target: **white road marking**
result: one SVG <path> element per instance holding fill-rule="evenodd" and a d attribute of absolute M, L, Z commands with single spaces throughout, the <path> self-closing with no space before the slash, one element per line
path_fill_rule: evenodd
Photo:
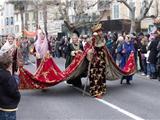
<path fill-rule="evenodd" d="M 138 116 L 123 109 L 117 106 L 106 101 L 102 99 L 94 98 L 96 100 L 99 102 L 100 102 L 118 111 L 133 119 L 136 120 L 146 120 Z M 91 95 L 87 92 L 82 90 L 82 89 L 75 87 L 74 88 L 83 93 L 86 95 L 90 96 Z M 32 65 L 35 66 L 37 66 L 35 64 L 31 62 Z M 65 84 L 67 84 L 66 82 Z"/>
<path fill-rule="evenodd" d="M 123 109 L 115 105 L 104 100 L 105 99 L 93 98 L 96 100 L 99 102 L 100 102 L 118 111 L 133 119 L 136 120 L 146 120 L 138 116 Z M 83 93 L 83 91 L 86 95 L 90 96 L 90 95 L 88 92 L 84 92 L 82 89 L 75 87 L 74 88 Z"/>
<path fill-rule="evenodd" d="M 135 115 L 135 114 L 129 112 L 117 106 L 106 101 L 102 99 L 95 98 L 95 99 L 104 104 L 122 113 L 129 117 L 134 119 L 135 120 L 144 120 L 144 119 L 140 117 Z"/>

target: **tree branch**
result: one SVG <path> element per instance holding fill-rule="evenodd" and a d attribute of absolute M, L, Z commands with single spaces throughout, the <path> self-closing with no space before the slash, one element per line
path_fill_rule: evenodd
<path fill-rule="evenodd" d="M 122 3 L 132 12 L 133 11 L 132 7 L 127 3 L 127 0 L 118 0 L 116 1 Z"/>
<path fill-rule="evenodd" d="M 158 0 L 156 0 L 156 13 L 155 17 L 157 18 L 159 15 L 159 4 Z"/>
<path fill-rule="evenodd" d="M 148 16 L 146 16 L 151 7 L 151 6 L 153 2 L 153 0 L 151 0 L 148 6 L 146 6 L 146 8 L 141 7 L 143 8 L 141 9 L 144 9 L 142 13 L 141 12 L 141 16 L 136 20 L 140 21 L 147 17 Z M 146 2 L 145 5 L 147 4 Z"/>
<path fill-rule="evenodd" d="M 89 9 L 92 7 L 93 7 L 98 4 L 100 0 L 97 0 L 96 2 L 86 8 Z"/>

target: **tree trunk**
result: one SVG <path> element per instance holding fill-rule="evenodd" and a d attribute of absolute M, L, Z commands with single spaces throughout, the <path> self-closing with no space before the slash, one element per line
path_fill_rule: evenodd
<path fill-rule="evenodd" d="M 136 32 L 141 32 L 141 21 L 137 21 L 136 24 Z"/>
<path fill-rule="evenodd" d="M 28 13 L 26 11 L 25 16 L 25 29 L 29 30 L 28 29 L 28 14 L 27 16 Z"/>
<path fill-rule="evenodd" d="M 136 22 L 133 20 L 131 20 L 131 24 L 130 33 L 132 33 L 136 31 Z"/>
<path fill-rule="evenodd" d="M 25 30 L 24 29 L 24 18 L 23 13 L 25 12 L 21 11 L 20 10 L 21 20 L 21 31 Z"/>
<path fill-rule="evenodd" d="M 131 20 L 131 24 L 130 33 L 136 32 L 140 32 L 141 30 L 141 21 Z"/>
<path fill-rule="evenodd" d="M 36 16 L 35 17 L 36 26 L 39 26 L 39 22 L 38 15 L 38 7 L 36 5 L 35 10 L 36 15 L 35 13 Z"/>
<path fill-rule="evenodd" d="M 72 24 L 71 24 L 66 21 L 64 21 L 65 25 L 68 30 L 68 31 L 73 32 L 75 30 L 75 26 Z"/>
<path fill-rule="evenodd" d="M 43 20 L 44 26 L 44 30 L 46 34 L 46 36 L 48 36 L 47 25 L 47 5 L 44 4 L 43 7 Z"/>

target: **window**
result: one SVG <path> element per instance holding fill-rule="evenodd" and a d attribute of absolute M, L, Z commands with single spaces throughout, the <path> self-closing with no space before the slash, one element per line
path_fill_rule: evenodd
<path fill-rule="evenodd" d="M 9 32 L 9 29 L 7 27 L 6 29 L 6 34 L 10 33 Z"/>
<path fill-rule="evenodd" d="M 25 13 L 25 18 L 28 22 L 29 20 L 29 13 Z"/>
<path fill-rule="evenodd" d="M 15 28 L 15 32 L 19 32 L 19 25 L 16 25 Z"/>
<path fill-rule="evenodd" d="M 18 14 L 16 14 L 16 21 L 18 21 Z"/>
<path fill-rule="evenodd" d="M 33 12 L 33 20 L 37 19 L 36 18 L 36 12 Z"/>
<path fill-rule="evenodd" d="M 2 36 L 4 33 L 4 29 L 2 29 Z"/>
<path fill-rule="evenodd" d="M 36 27 L 36 24 L 34 23 L 31 24 L 33 25 L 31 26 Z"/>
<path fill-rule="evenodd" d="M 6 25 L 9 25 L 9 18 L 7 16 L 6 21 Z"/>
<path fill-rule="evenodd" d="M 40 16 L 39 17 L 41 21 L 43 18 L 42 12 L 40 12 Z"/>
<path fill-rule="evenodd" d="M 113 18 L 116 18 L 114 19 L 119 18 L 119 4 L 115 4 L 113 7 Z"/>
<path fill-rule="evenodd" d="M 12 16 L 11 18 L 11 25 L 15 24 L 14 23 L 14 20 Z"/>
<path fill-rule="evenodd" d="M 10 33 L 14 33 L 14 28 L 12 26 L 10 29 Z"/>

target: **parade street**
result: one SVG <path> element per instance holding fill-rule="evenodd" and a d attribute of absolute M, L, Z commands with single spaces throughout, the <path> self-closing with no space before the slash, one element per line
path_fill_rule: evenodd
<path fill-rule="evenodd" d="M 143 76 L 136 74 L 133 81 L 132 80 L 132 85 L 127 85 L 125 84 L 121 85 L 119 80 L 111 82 L 107 80 L 107 94 L 101 99 L 97 99 L 90 97 L 87 92 L 83 97 L 83 90 L 79 89 L 69 86 L 64 82 L 48 89 L 47 92 L 43 92 L 40 90 L 21 90 L 22 97 L 17 114 L 17 119 L 20 120 L 133 120 L 131 119 L 141 120 L 145 119 L 150 120 L 158 120 L 160 117 L 159 110 L 160 112 L 160 97 L 159 93 L 160 89 L 160 82 L 157 80 L 151 80 Z M 64 69 L 64 59 L 59 59 L 54 59 L 60 68 Z M 33 72 L 35 71 L 34 63 L 26 66 L 27 69 Z M 87 78 L 83 78 L 83 82 L 84 84 Z"/>
<path fill-rule="evenodd" d="M 19 110 L 17 112 L 17 120 L 160 120 L 160 113 L 159 115 L 160 108 L 160 93 L 159 95 L 160 87 L 160 82 L 157 80 L 151 80 L 148 78 L 139 74 L 135 74 L 131 85 L 126 85 L 125 83 L 121 85 L 119 80 L 111 82 L 112 81 L 106 81 L 107 85 L 107 91 L 106 95 L 104 95 L 102 99 L 97 99 L 89 96 L 87 90 L 83 97 L 83 90 L 68 85 L 64 82 L 50 88 L 45 92 L 40 91 L 42 90 L 21 90 L 21 101 L 19 106 Z M 61 59 L 55 58 L 56 62 L 61 69 L 64 69 L 64 59 L 60 58 Z M 34 74 L 35 70 L 35 64 L 30 64 L 25 67 Z M 85 84 L 87 78 L 83 78 L 83 83 Z"/>

